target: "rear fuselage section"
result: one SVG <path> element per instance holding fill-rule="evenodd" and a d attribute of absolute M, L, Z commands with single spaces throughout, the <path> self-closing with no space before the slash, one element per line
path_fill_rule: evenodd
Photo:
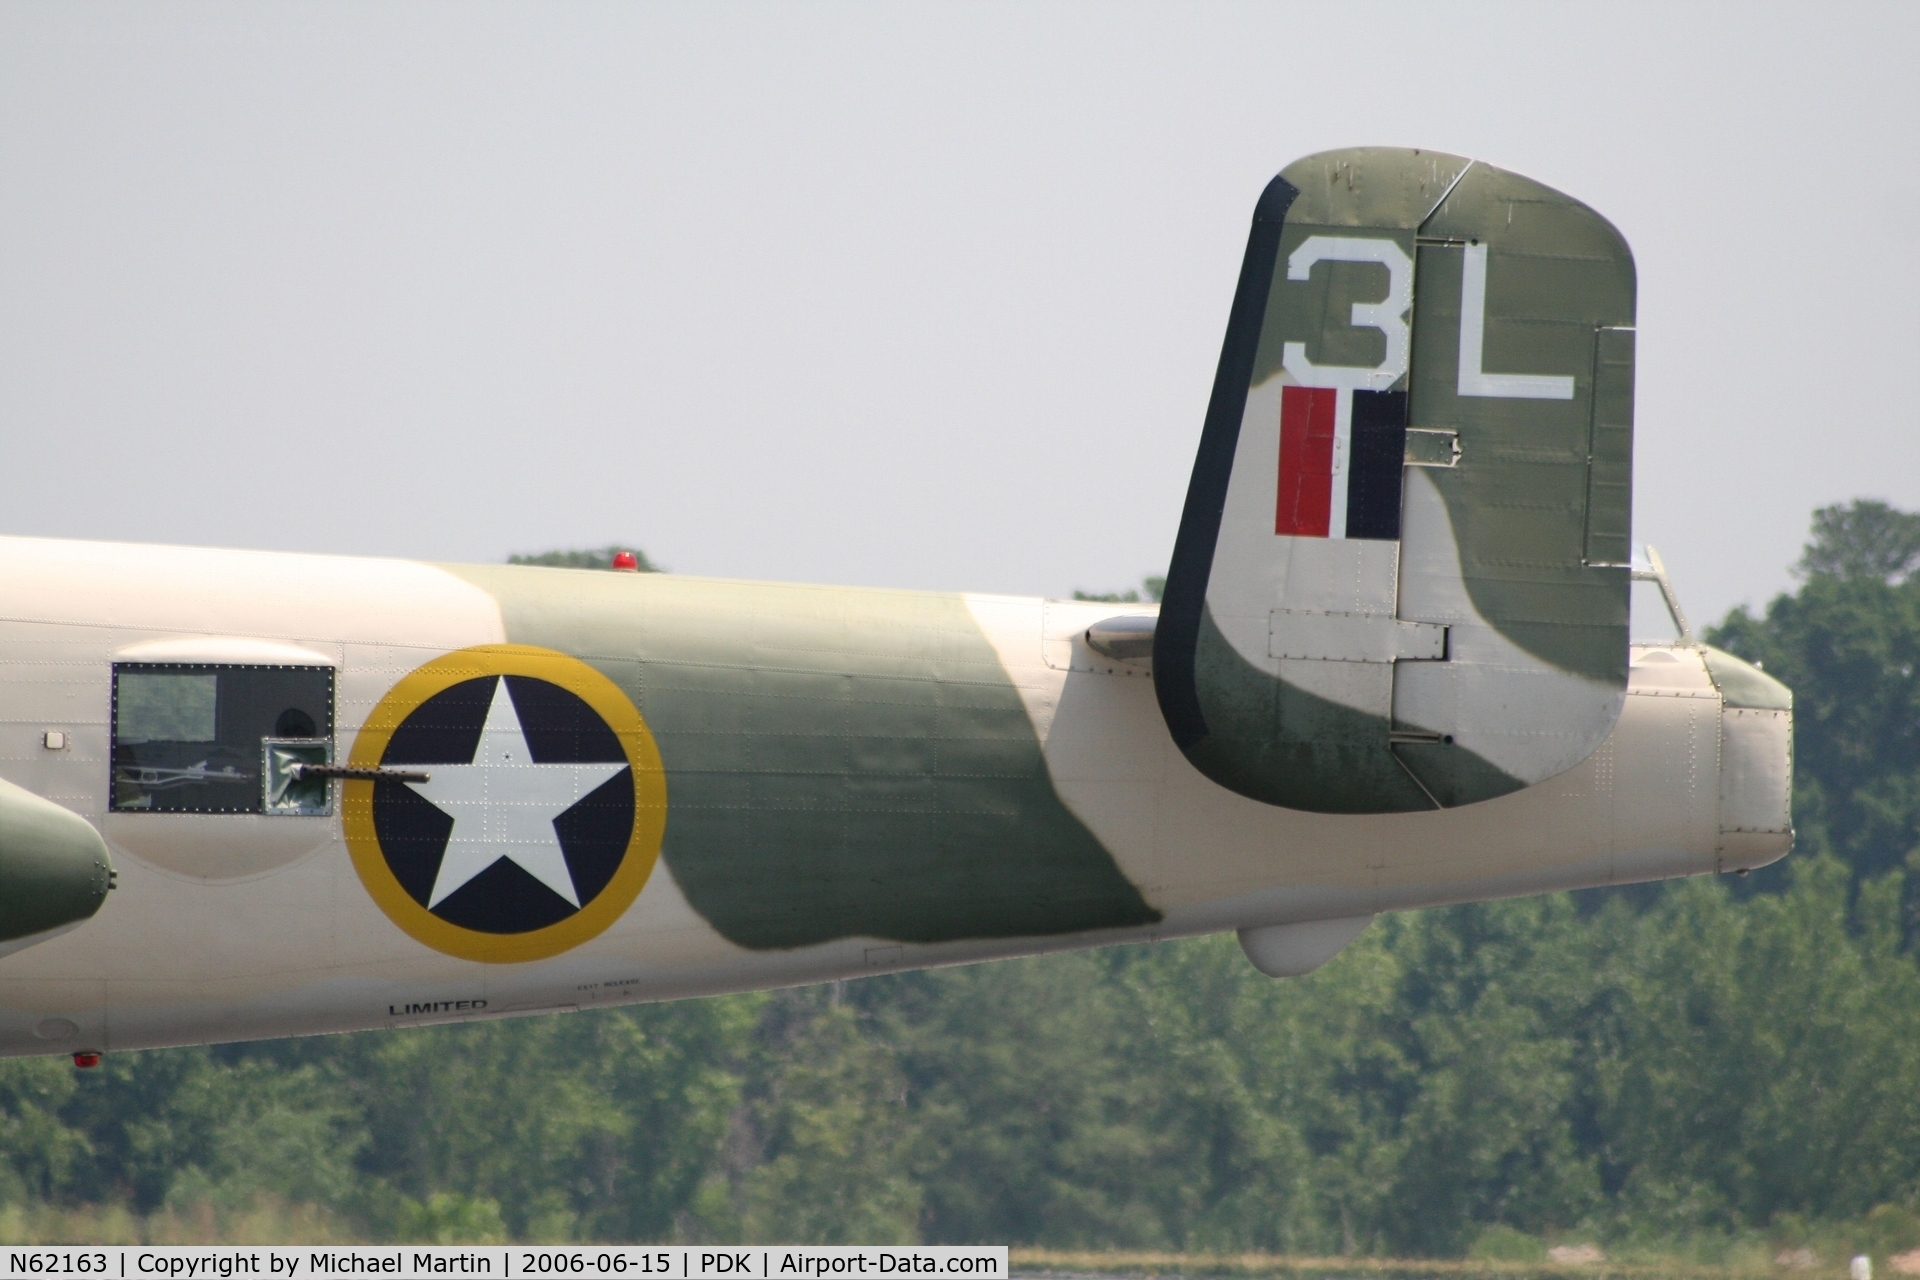
<path fill-rule="evenodd" d="M 1610 736 L 1581 764 L 1511 796 L 1427 813 L 1300 813 L 1236 795 L 1199 774 L 1167 736 L 1147 663 L 1115 661 L 1087 645 L 1087 627 L 1128 607 L 1007 597 L 734 582 L 681 577 L 0 538 L 0 777 L 81 815 L 107 839 L 119 881 L 94 919 L 0 959 L 0 1053 L 69 1052 L 325 1032 L 703 995 L 941 964 L 1759 865 L 1785 852 L 1790 711 L 1727 695 L 1700 648 L 1635 649 L 1626 705 Z M 552 824 L 561 834 L 542 889 L 504 862 L 454 887 L 444 872 L 469 811 L 398 775 L 476 769 L 510 701 L 529 757 L 497 766 L 576 770 L 600 788 Z M 188 760 L 239 712 L 194 709 L 200 691 L 323 687 L 332 705 L 259 720 L 231 762 Z M 328 779 L 321 804 L 275 808 L 254 740 L 316 747 L 377 777 Z M 175 755 L 164 777 L 139 760 L 159 742 Z M 231 676 L 260 671 L 311 673 L 297 681 Z"/>

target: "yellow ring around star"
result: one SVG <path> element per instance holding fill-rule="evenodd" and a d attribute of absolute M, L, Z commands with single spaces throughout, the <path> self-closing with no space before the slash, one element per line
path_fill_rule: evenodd
<path fill-rule="evenodd" d="M 599 935 L 624 913 L 646 884 L 656 864 L 664 832 L 667 808 L 665 775 L 655 740 L 637 709 L 616 684 L 586 663 L 555 650 L 523 645 L 487 645 L 458 650 L 420 666 L 395 684 L 370 714 L 355 739 L 348 761 L 353 767 L 378 767 L 394 732 L 424 702 L 454 685 L 486 676 L 527 676 L 550 682 L 575 694 L 590 706 L 618 737 L 632 770 L 635 799 L 633 832 L 618 869 L 603 890 L 574 914 L 554 924 L 520 934 L 495 934 L 463 928 L 432 914 L 407 892 L 390 868 L 373 824 L 373 781 L 349 780 L 344 783 L 342 805 L 345 836 L 357 874 L 375 902 L 399 928 L 428 947 L 460 958 L 493 963 L 530 962 L 563 953 Z"/>

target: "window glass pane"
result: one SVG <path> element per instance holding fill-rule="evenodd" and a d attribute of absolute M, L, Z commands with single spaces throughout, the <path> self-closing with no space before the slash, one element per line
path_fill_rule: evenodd
<path fill-rule="evenodd" d="M 121 674 L 118 691 L 118 739 L 129 742 L 163 741 L 204 743 L 215 740 L 217 719 L 217 676 L 212 674 L 146 673 L 128 672 Z"/>
<path fill-rule="evenodd" d="M 309 739 L 328 742 L 333 734 L 333 670 L 319 667 L 258 667 L 170 664 L 122 664 L 116 668 L 112 803 L 115 809 L 170 812 L 255 813 L 263 811 L 263 739 Z"/>

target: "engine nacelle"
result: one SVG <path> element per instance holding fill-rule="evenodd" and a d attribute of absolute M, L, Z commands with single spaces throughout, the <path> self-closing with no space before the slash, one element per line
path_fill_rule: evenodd
<path fill-rule="evenodd" d="M 19 786 L 0 780 L 0 954 L 12 953 L 92 917 L 104 901 L 114 877 L 106 845 L 94 827 L 78 815 Z"/>

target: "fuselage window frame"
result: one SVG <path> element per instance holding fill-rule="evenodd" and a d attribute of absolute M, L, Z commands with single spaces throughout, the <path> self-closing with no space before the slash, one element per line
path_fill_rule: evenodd
<path fill-rule="evenodd" d="M 316 763 L 331 762 L 335 727 L 337 671 L 329 665 L 307 664 L 124 661 L 112 663 L 108 811 L 115 813 L 324 816 L 332 812 L 329 786 L 318 791 L 320 802 L 290 806 L 267 795 L 276 747 Z M 137 696 L 128 677 L 213 677 L 213 698 L 209 705 L 201 682 L 176 679 L 170 687 L 156 680 Z M 150 733 L 170 726 L 180 737 L 122 737 L 131 720 Z"/>

